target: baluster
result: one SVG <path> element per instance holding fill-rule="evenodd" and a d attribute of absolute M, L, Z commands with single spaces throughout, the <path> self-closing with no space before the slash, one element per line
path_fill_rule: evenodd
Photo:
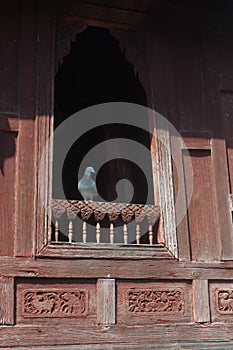
<path fill-rule="evenodd" d="M 124 243 L 124 244 L 128 244 L 128 233 L 127 226 L 125 223 L 123 226 Z"/>
<path fill-rule="evenodd" d="M 112 222 L 110 225 L 110 243 L 113 244 L 114 242 L 114 226 Z"/>
<path fill-rule="evenodd" d="M 83 243 L 87 243 L 87 224 L 84 220 L 83 223 L 82 233 L 83 239 Z"/>
<path fill-rule="evenodd" d="M 51 222 L 48 228 L 48 243 L 50 243 L 52 239 L 52 224 Z"/>
<path fill-rule="evenodd" d="M 96 241 L 99 245 L 100 241 L 100 223 L 97 222 L 96 227 Z"/>
<path fill-rule="evenodd" d="M 152 245 L 153 245 L 153 229 L 152 225 L 149 225 L 149 244 Z"/>
<path fill-rule="evenodd" d="M 138 223 L 136 226 L 136 244 L 139 245 L 140 243 L 140 226 Z"/>
<path fill-rule="evenodd" d="M 55 223 L 55 242 L 58 242 L 59 238 L 59 229 L 58 220 L 56 220 Z"/>
<path fill-rule="evenodd" d="M 73 233 L 73 224 L 71 220 L 69 221 L 68 234 L 69 243 L 72 243 Z"/>

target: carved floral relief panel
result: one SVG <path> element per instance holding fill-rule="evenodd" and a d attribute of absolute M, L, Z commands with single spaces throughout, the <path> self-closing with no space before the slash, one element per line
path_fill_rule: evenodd
<path fill-rule="evenodd" d="M 170 322 L 189 322 L 192 318 L 192 292 L 190 283 L 176 282 L 138 282 L 134 283 L 128 282 L 118 282 L 118 321 L 121 323 L 136 324 L 163 323 L 167 321 Z"/>
<path fill-rule="evenodd" d="M 166 290 L 164 289 L 149 289 L 147 290 L 128 290 L 127 295 L 129 308 L 129 312 L 134 313 L 138 313 L 145 314 L 149 313 L 162 314 L 166 315 L 169 314 L 176 314 L 184 312 L 184 297 L 182 289 L 170 289 Z"/>
<path fill-rule="evenodd" d="M 16 323 L 31 324 L 56 323 L 56 324 L 64 322 L 64 318 L 69 323 L 91 323 L 95 322 L 96 316 L 96 286 L 95 282 L 91 283 L 82 283 L 74 281 L 70 284 L 68 279 L 61 283 L 53 283 L 53 279 L 48 282 L 37 282 L 33 279 L 29 279 L 28 283 L 22 282 L 18 282 L 16 288 Z"/>

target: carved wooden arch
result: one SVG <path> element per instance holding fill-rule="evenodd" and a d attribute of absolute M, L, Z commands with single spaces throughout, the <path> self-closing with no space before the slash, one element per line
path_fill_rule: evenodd
<path fill-rule="evenodd" d="M 118 40 L 120 49 L 124 54 L 127 61 L 133 65 L 134 70 L 135 74 L 140 74 L 140 79 L 142 82 L 145 89 L 146 89 L 146 79 L 144 69 L 144 62 L 143 58 L 144 46 L 144 36 L 142 31 L 128 30 L 117 28 L 110 27 L 108 29 L 110 33 L 114 38 Z M 65 56 L 69 54 L 71 47 L 70 43 L 76 41 L 76 35 L 84 31 L 89 25 L 84 23 L 73 21 L 64 20 L 58 19 L 56 27 L 56 58 L 55 75 L 59 67 L 62 63 Z"/>

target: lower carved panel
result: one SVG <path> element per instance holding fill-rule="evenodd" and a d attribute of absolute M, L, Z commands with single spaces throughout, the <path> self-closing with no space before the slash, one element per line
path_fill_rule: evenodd
<path fill-rule="evenodd" d="M 233 283 L 232 281 L 230 282 L 216 282 L 210 283 L 210 301 L 211 309 L 212 321 L 215 322 L 224 322 L 224 321 L 228 322 L 232 322 L 233 316 Z"/>
<path fill-rule="evenodd" d="M 85 290 L 63 290 L 65 289 L 59 291 L 55 290 L 44 291 L 30 290 L 23 292 L 23 305 L 22 316 L 25 317 L 75 317 L 86 316 L 88 312 L 88 292 Z"/>
<path fill-rule="evenodd" d="M 64 324 L 64 322 L 67 324 L 93 324 L 96 319 L 96 281 L 88 281 L 64 279 L 57 283 L 56 279 L 19 279 L 16 284 L 16 323 L 25 324 Z"/>
<path fill-rule="evenodd" d="M 129 312 L 136 313 L 142 313 L 147 314 L 145 313 L 168 314 L 172 314 L 183 313 L 184 309 L 184 298 L 182 289 L 159 290 L 159 289 L 155 290 L 138 290 L 136 291 L 132 290 L 128 291 Z"/>
<path fill-rule="evenodd" d="M 134 282 L 136 283 L 128 282 L 118 282 L 118 304 L 117 308 L 118 312 L 118 322 L 128 324 L 143 324 L 173 322 L 190 322 L 192 319 L 192 304 L 191 285 L 190 283 L 186 283 L 174 281 L 174 283 L 164 282 Z"/>
<path fill-rule="evenodd" d="M 218 311 L 219 313 L 228 314 L 232 314 L 233 316 L 233 289 L 229 289 L 231 290 L 218 290 L 217 294 L 218 304 Z"/>

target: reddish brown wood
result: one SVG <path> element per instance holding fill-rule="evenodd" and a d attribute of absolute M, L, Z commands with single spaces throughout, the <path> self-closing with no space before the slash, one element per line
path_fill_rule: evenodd
<path fill-rule="evenodd" d="M 117 303 L 116 296 L 115 279 L 109 279 L 111 278 L 107 279 L 98 279 L 97 284 L 97 322 L 98 324 L 107 325 L 111 325 L 116 323 L 116 311 Z"/>
<path fill-rule="evenodd" d="M 199 323 L 211 322 L 210 321 L 210 310 L 209 301 L 210 303 L 209 296 L 209 291 L 208 280 L 194 280 L 193 283 L 193 301 L 194 311 L 193 316 L 194 322 Z"/>
<path fill-rule="evenodd" d="M 18 110 L 18 70 L 19 48 L 19 34 L 20 12 L 20 3 L 16 0 L 11 1 L 2 3 L 1 7 L 0 22 L 0 49 L 1 53 L 0 68 L 0 79 L 1 83 L 0 96 L 0 112 L 11 112 L 16 113 Z"/>
<path fill-rule="evenodd" d="M 14 114 L 9 113 L 0 113 L 0 130 L 3 131 L 7 131 L 18 132 L 19 128 L 19 123 L 18 116 Z"/>
<path fill-rule="evenodd" d="M 132 343 L 137 342 L 141 343 L 150 342 L 159 343 L 162 347 L 164 343 L 164 335 L 161 340 L 161 335 L 166 334 L 166 342 L 170 344 L 173 342 L 181 342 L 185 341 L 194 342 L 198 341 L 201 342 L 232 342 L 232 323 L 221 324 L 217 323 L 208 326 L 196 324 L 152 325 L 145 327 L 145 325 L 133 326 L 98 326 L 100 327 L 92 326 L 86 327 L 81 325 L 77 328 L 76 324 L 72 326 L 58 325 L 53 326 L 47 325 L 43 327 L 39 325 L 25 327 L 5 327 L 0 329 L 0 339 L 1 345 L 6 347 L 19 345 L 19 338 L 21 346 L 27 346 L 30 342 L 35 346 L 45 345 L 64 345 L 64 339 L 66 339 L 66 344 L 89 344 L 94 343 L 103 345 L 107 342 L 115 343 L 114 342 Z"/>
<path fill-rule="evenodd" d="M 8 277 L 13 276 L 33 278 L 37 277 L 56 278 L 109 278 L 130 279 L 134 280 L 141 279 L 150 279 L 161 280 L 159 279 L 178 280 L 209 279 L 212 280 L 231 280 L 233 271 L 233 262 L 214 262 L 210 263 L 198 262 L 180 262 L 172 260 L 160 260 L 135 258 L 127 261 L 114 258 L 92 260 L 94 259 L 70 259 L 66 260 L 60 259 L 38 259 L 37 261 L 20 258 L 14 259 L 11 257 L 0 257 L 0 274 Z"/>
<path fill-rule="evenodd" d="M 214 181 L 213 176 L 213 170 L 211 162 L 211 155 L 209 151 L 193 150 L 189 152 L 192 160 L 194 183 L 192 196 L 188 211 L 191 247 L 192 251 L 192 259 L 195 260 L 209 261 L 218 260 L 220 256 L 219 238 L 217 234 L 217 226 L 216 217 L 215 198 L 213 192 Z M 184 157 L 184 170 L 186 167 L 186 160 L 187 154 Z"/>
<path fill-rule="evenodd" d="M 231 71 L 232 69 L 231 64 L 233 57 L 233 51 L 231 45 L 228 44 L 232 37 L 231 31 L 227 29 L 227 22 L 225 26 L 221 23 L 218 30 L 214 29 L 213 25 L 208 27 L 204 28 L 202 37 L 203 45 L 203 56 L 205 85 L 206 105 L 206 121 L 212 130 L 213 144 L 213 161 L 215 180 L 215 187 L 217 199 L 217 209 L 219 226 L 218 226 L 221 243 L 221 258 L 224 260 L 231 260 L 233 256 L 232 227 L 232 222 L 229 210 L 229 195 L 230 191 L 229 184 L 229 175 L 226 170 L 232 168 L 232 161 L 228 156 L 228 163 L 227 165 L 225 140 L 228 145 L 228 150 L 232 150 L 231 131 L 231 127 L 225 117 L 223 112 L 224 108 L 224 102 L 220 92 L 224 87 L 224 81 L 225 81 L 225 89 L 229 88 L 229 79 L 223 79 L 222 83 L 220 77 L 227 76 L 232 76 Z M 220 53 L 223 49 L 225 53 L 224 58 Z"/>
<path fill-rule="evenodd" d="M 35 324 L 60 324 L 65 322 L 67 324 L 94 324 L 96 320 L 96 285 L 91 281 L 85 280 L 85 283 L 79 280 L 69 280 L 67 279 L 60 282 L 52 280 L 40 280 L 18 281 L 16 288 L 16 298 L 17 302 L 16 319 L 16 324 L 30 325 Z"/>
<path fill-rule="evenodd" d="M 193 149 L 210 150 L 211 148 L 210 132 L 204 131 L 181 131 L 180 133 L 184 142 L 186 148 L 189 149 Z"/>
<path fill-rule="evenodd" d="M 14 304 L 15 306 L 14 297 L 14 278 L 10 277 L 0 277 L 0 324 L 3 325 L 13 325 L 14 323 Z"/>
<path fill-rule="evenodd" d="M 187 148 L 191 150 L 195 178 L 193 198 L 188 213 L 189 223 L 185 217 L 178 229 L 179 262 L 174 260 L 174 245 L 138 248 L 117 246 L 115 250 L 104 245 L 101 249 L 83 244 L 53 244 L 47 247 L 47 231 L 46 212 L 38 199 L 36 174 L 39 159 L 52 126 L 50 119 L 52 112 L 54 46 L 53 16 L 57 13 L 72 21 L 80 20 L 92 24 L 124 28 L 136 28 L 148 16 L 143 16 L 151 2 L 141 4 L 137 1 L 102 1 L 100 6 L 93 0 L 86 2 L 67 1 L 63 7 L 53 2 L 53 6 L 43 1 L 35 3 L 23 0 L 21 4 L 22 14 L 15 0 L 5 4 L 7 11 L 1 11 L 1 49 L 0 77 L 2 81 L 0 109 L 1 156 L 4 160 L 4 176 L 0 173 L 0 189 L 4 204 L 0 219 L 1 239 L 0 275 L 5 276 L 0 279 L 0 321 L 6 325 L 13 324 L 15 317 L 19 325 L 12 327 L 0 327 L 0 343 L 2 347 L 23 346 L 33 348 L 47 344 L 65 348 L 65 344 L 83 344 L 83 348 L 99 343 L 95 348 L 112 347 L 119 341 L 119 348 L 167 348 L 183 346 L 187 348 L 215 348 L 221 343 L 232 343 L 232 285 L 233 263 L 219 260 L 233 260 L 232 229 L 229 204 L 229 196 L 232 191 L 232 93 L 233 89 L 231 80 L 233 55 L 232 43 L 232 14 L 211 13 L 190 9 L 186 11 L 183 5 L 178 8 L 162 2 L 155 14 L 156 28 L 148 28 L 151 84 L 145 74 L 143 78 L 147 92 L 152 88 L 149 105 L 155 106 L 180 129 L 189 129 L 191 133 L 184 135 Z M 28 293 L 32 293 L 41 313 L 48 303 L 49 287 L 55 294 L 59 308 L 62 293 L 86 289 L 90 299 L 90 314 L 82 317 L 77 311 L 75 319 L 63 318 L 57 308 L 50 317 L 32 317 L 22 312 L 25 299 L 29 298 Z M 108 289 L 106 279 L 117 279 L 118 295 L 116 299 L 119 318 L 114 326 L 97 325 L 98 321 L 96 306 L 97 279 L 104 279 L 105 297 L 99 297 L 99 311 L 102 300 L 106 301 L 110 289 L 113 293 L 113 285 Z M 175 217 L 170 205 L 173 200 L 173 180 L 167 166 L 167 159 L 162 156 L 159 165 L 166 171 L 169 199 L 165 199 L 168 222 L 173 228 Z M 44 166 L 45 184 L 51 180 L 51 158 L 46 158 Z M 159 316 L 153 301 L 158 299 L 157 291 L 164 294 Z M 210 286 L 211 324 L 200 325 L 191 323 L 209 322 L 208 302 L 209 298 L 208 282 Z M 174 299 L 171 305 L 171 314 L 167 317 L 166 302 L 170 295 Z M 37 244 L 39 253 L 38 259 L 30 259 Z M 12 258 L 14 234 L 17 257 Z M 98 312 L 102 321 L 111 314 Z M 173 152 L 180 152 L 175 143 L 172 143 Z M 17 278 L 17 289 L 15 294 L 13 276 Z M 146 308 L 138 307 L 139 298 Z M 190 261 L 190 237 L 193 261 Z M 182 179 L 183 201 L 185 183 Z M 13 220 L 16 208 L 18 220 Z M 111 312 L 115 302 L 112 297 Z M 206 130 L 210 131 L 211 138 L 206 134 Z M 178 166 L 182 167 L 181 155 Z M 14 197 L 18 200 L 15 209 Z M 19 17 L 22 25 L 19 31 Z M 167 146 L 171 142 L 167 136 Z M 154 173 L 157 165 L 154 161 Z"/>
<path fill-rule="evenodd" d="M 1 207 L 0 210 L 0 228 L 1 238 L 0 251 L 0 255 L 12 256 L 14 252 L 14 237 L 16 224 L 15 219 L 15 181 L 16 161 L 15 157 L 17 144 L 17 133 L 13 132 L 5 131 L 0 131 L 0 188 Z M 6 119 L 3 124 L 9 124 Z M 0 121 L 1 124 L 1 118 Z"/>
<path fill-rule="evenodd" d="M 192 317 L 192 308 L 191 285 L 187 283 L 167 282 L 145 282 L 133 281 L 123 282 L 119 281 L 117 285 L 117 298 L 118 302 L 117 313 L 117 323 L 120 324 L 137 325 L 142 324 L 144 325 L 160 323 L 170 323 L 177 322 L 181 323 L 190 322 Z"/>
<path fill-rule="evenodd" d="M 20 256 L 30 256 L 34 254 L 35 220 L 35 166 L 35 156 L 36 152 L 35 135 L 36 93 L 37 78 L 36 77 L 36 13 L 35 2 L 23 1 L 21 25 L 20 31 L 21 35 L 20 40 L 21 44 L 19 72 L 19 89 L 20 93 L 19 102 L 20 124 L 18 146 L 17 169 L 16 185 L 17 205 L 17 233 L 15 241 L 15 255 Z"/>

